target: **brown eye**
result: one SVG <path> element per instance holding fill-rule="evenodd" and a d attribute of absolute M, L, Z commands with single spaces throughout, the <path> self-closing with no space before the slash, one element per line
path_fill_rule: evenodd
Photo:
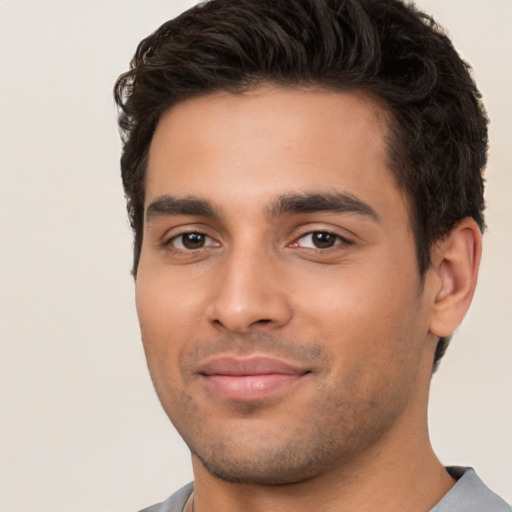
<path fill-rule="evenodd" d="M 328 248 L 334 246 L 337 240 L 337 236 L 330 233 L 324 232 L 316 232 L 312 234 L 312 242 L 316 247 L 321 249 Z"/>
<path fill-rule="evenodd" d="M 205 242 L 205 236 L 201 234 L 197 233 L 189 233 L 182 236 L 182 242 L 184 247 L 188 249 L 196 249 L 204 246 Z"/>
<path fill-rule="evenodd" d="M 189 250 L 200 249 L 208 245 L 213 245 L 211 239 L 205 235 L 201 233 L 195 232 L 191 232 L 187 233 L 184 233 L 173 238 L 169 241 L 174 248 L 184 250 Z"/>
<path fill-rule="evenodd" d="M 328 249 L 337 245 L 341 243 L 349 243 L 344 239 L 336 234 L 324 231 L 317 231 L 308 233 L 299 238 L 297 242 L 297 246 L 305 248 L 314 249 Z"/>

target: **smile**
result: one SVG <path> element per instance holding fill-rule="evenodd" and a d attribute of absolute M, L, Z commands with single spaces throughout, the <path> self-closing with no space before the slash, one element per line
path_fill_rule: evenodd
<path fill-rule="evenodd" d="M 248 401 L 259 400 L 269 397 L 294 385 L 310 372 L 278 359 L 258 356 L 243 359 L 231 356 L 223 356 L 215 359 L 202 366 L 199 372 L 202 381 L 209 391 L 224 399 L 236 401 Z"/>

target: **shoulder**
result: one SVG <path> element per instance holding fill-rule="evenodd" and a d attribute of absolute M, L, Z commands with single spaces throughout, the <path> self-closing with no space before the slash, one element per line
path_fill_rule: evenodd
<path fill-rule="evenodd" d="M 167 499 L 163 502 L 154 505 L 144 509 L 139 512 L 182 512 L 185 505 L 193 490 L 193 483 L 191 482 L 180 489 L 173 494 Z"/>
<path fill-rule="evenodd" d="M 430 512 L 480 512 L 485 510 L 487 512 L 512 512 L 511 507 L 502 499 L 485 485 L 472 468 L 454 467 L 450 467 L 446 469 L 457 481 L 454 486 L 444 497 Z"/>

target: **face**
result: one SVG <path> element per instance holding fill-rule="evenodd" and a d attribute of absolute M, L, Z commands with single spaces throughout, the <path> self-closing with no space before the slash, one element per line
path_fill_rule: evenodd
<path fill-rule="evenodd" d="M 225 480 L 267 484 L 296 482 L 351 464 L 417 420 L 418 397 L 425 395 L 425 364 L 431 366 L 432 353 L 425 349 L 429 330 L 428 305 L 418 271 L 414 242 L 405 201 L 387 166 L 385 114 L 371 100 L 355 93 L 335 93 L 263 88 L 242 94 L 218 93 L 182 102 L 163 115 L 151 144 L 146 186 L 144 235 L 136 285 L 137 306 L 149 369 L 163 407 L 193 453 L 196 464 Z"/>

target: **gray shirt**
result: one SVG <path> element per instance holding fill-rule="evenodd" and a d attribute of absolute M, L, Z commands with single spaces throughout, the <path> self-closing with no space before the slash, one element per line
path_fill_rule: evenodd
<path fill-rule="evenodd" d="M 512 512 L 511 507 L 487 487 L 480 479 L 472 468 L 454 467 L 450 467 L 446 469 L 457 481 L 454 486 L 430 512 Z M 141 512 L 182 512 L 185 505 L 193 490 L 193 484 L 189 483 L 171 496 L 165 501 L 140 511 Z"/>

